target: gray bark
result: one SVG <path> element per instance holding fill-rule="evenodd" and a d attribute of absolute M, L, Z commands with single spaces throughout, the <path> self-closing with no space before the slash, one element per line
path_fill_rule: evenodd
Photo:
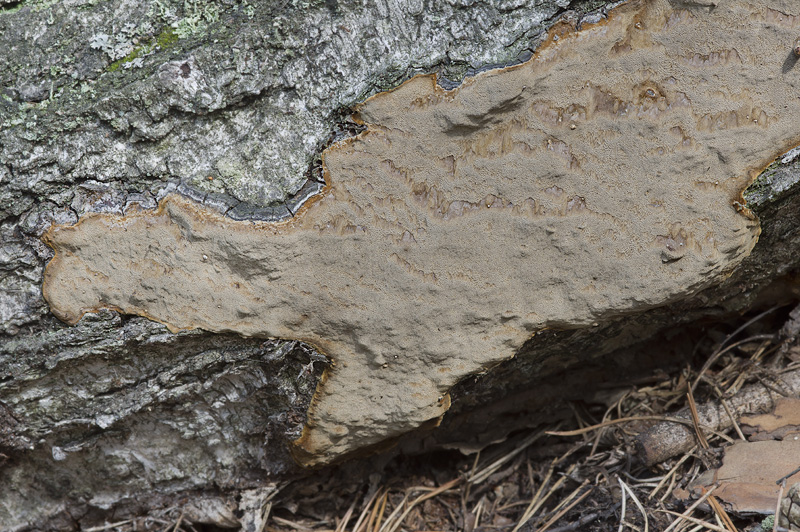
<path fill-rule="evenodd" d="M 602 16 L 602 1 L 541 0 L 484 4 L 468 2 L 319 1 L 252 2 L 39 2 L 0 3 L 0 376 L 0 530 L 70 529 L 178 504 L 189 494 L 195 502 L 193 519 L 231 526 L 240 522 L 229 503 L 246 512 L 240 523 L 254 527 L 253 507 L 279 482 L 304 475 L 290 459 L 285 444 L 299 435 L 311 397 L 325 364 L 325 357 L 294 341 L 250 339 L 201 331 L 174 333 L 154 322 L 109 311 L 86 315 L 76 327 L 67 327 L 52 316 L 41 296 L 43 268 L 53 253 L 38 239 L 51 224 L 73 222 L 88 212 L 122 212 L 131 201 L 148 207 L 174 189 L 240 219 L 282 217 L 312 189 L 323 145 L 354 130 L 346 110 L 368 96 L 393 87 L 417 73 L 437 72 L 454 83 L 476 71 L 527 59 L 548 26 L 569 7 L 568 17 Z M 628 361 L 643 358 L 631 346 L 671 327 L 705 316 L 725 316 L 753 306 L 797 266 L 799 165 L 789 159 L 768 169 L 746 195 L 762 221 L 762 236 L 754 251 L 727 281 L 686 301 L 617 320 L 607 327 L 540 334 L 516 358 L 453 390 L 454 407 L 438 433 L 406 437 L 400 448 L 414 452 L 432 445 L 483 442 L 535 421 L 517 416 L 565 394 L 562 387 L 545 379 L 567 366 L 590 361 L 587 381 L 609 377 Z M 195 83 L 189 88 L 171 81 L 189 70 Z M 509 422 L 486 428 L 500 412 Z"/>

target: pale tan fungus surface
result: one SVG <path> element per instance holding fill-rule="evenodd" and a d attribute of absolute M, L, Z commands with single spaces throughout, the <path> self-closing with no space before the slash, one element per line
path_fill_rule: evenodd
<path fill-rule="evenodd" d="M 787 67 L 800 26 L 800 6 L 789 0 L 726 0 L 713 9 L 664 0 L 629 3 L 612 11 L 608 21 L 574 32 L 561 25 L 529 63 L 480 75 L 449 93 L 437 87 L 433 77 L 419 77 L 365 102 L 359 112 L 369 130 L 324 153 L 329 188 L 291 221 L 279 223 L 234 222 L 178 196 L 166 197 L 158 210 L 122 216 L 89 215 L 72 227 L 54 227 L 46 237 L 57 253 L 46 272 L 44 293 L 55 314 L 71 324 L 102 306 L 149 317 L 177 329 L 191 328 L 307 340 L 337 362 L 318 389 L 303 437 L 296 444 L 296 456 L 307 465 L 323 464 L 441 417 L 449 405 L 448 389 L 460 379 L 511 356 L 542 327 L 579 327 L 683 298 L 719 280 L 751 252 L 759 232 L 758 223 L 732 205 L 757 172 L 800 140 L 800 70 Z"/>

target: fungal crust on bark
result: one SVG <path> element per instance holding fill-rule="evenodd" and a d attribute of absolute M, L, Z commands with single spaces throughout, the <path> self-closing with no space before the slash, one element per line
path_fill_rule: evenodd
<path fill-rule="evenodd" d="M 322 465 L 443 416 L 449 405 L 448 389 L 461 379 L 511 357 L 540 329 L 583 327 L 686 298 L 724 279 L 753 249 L 759 234 L 759 223 L 743 206 L 742 191 L 775 157 L 799 143 L 798 73 L 791 62 L 797 22 L 780 0 L 730 0 L 711 10 L 682 8 L 680 3 L 657 0 L 627 3 L 611 11 L 607 20 L 577 30 L 558 24 L 535 56 L 522 65 L 480 74 L 450 92 L 439 88 L 433 76 L 420 76 L 364 102 L 357 113 L 368 129 L 356 137 L 336 144 L 323 154 L 326 188 L 290 220 L 275 223 L 234 221 L 178 195 L 167 196 L 155 211 L 140 210 L 124 216 L 88 215 L 72 226 L 54 226 L 44 238 L 57 252 L 46 271 L 43 292 L 54 314 L 71 324 L 100 307 L 146 316 L 177 330 L 195 328 L 253 336 L 301 339 L 318 347 L 335 361 L 318 388 L 302 438 L 295 442 L 295 456 L 305 465 Z"/>

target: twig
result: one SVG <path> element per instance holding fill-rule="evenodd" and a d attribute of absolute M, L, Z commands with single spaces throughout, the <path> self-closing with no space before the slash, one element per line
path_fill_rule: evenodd
<path fill-rule="evenodd" d="M 703 496 L 696 501 L 683 512 L 683 514 L 675 514 L 682 518 L 686 518 L 701 504 L 713 493 L 717 486 L 712 486 Z M 680 521 L 676 519 L 662 532 L 671 532 L 677 526 Z M 660 511 L 667 511 L 665 510 L 657 510 Z M 673 512 L 667 512 L 670 513 L 675 513 Z"/>
<path fill-rule="evenodd" d="M 626 392 L 619 400 L 617 400 L 615 404 L 609 407 L 604 413 L 601 422 L 607 421 L 609 416 L 611 412 L 615 407 L 619 407 L 620 403 L 627 397 L 630 392 Z M 594 456 L 600 443 L 603 433 L 602 431 L 598 431 L 595 437 L 589 456 Z M 618 414 L 619 412 L 619 408 L 617 408 Z"/>
<path fill-rule="evenodd" d="M 571 502 L 588 484 L 590 480 L 584 480 L 576 489 L 563 499 L 552 509 L 550 513 L 559 511 L 565 506 Z M 565 475 L 564 479 L 565 478 L 570 475 Z"/>
<path fill-rule="evenodd" d="M 731 410 L 729 405 L 722 392 L 716 384 L 714 384 L 713 387 L 719 398 L 720 403 L 724 408 L 730 420 L 733 427 L 742 441 L 746 441 L 746 438 L 741 429 L 736 418 Z"/>
<path fill-rule="evenodd" d="M 630 480 L 635 482 L 637 486 L 648 485 L 652 486 L 654 482 L 663 480 L 665 476 L 659 476 L 648 478 L 637 478 L 625 471 L 621 471 L 619 472 Z"/>
<path fill-rule="evenodd" d="M 748 327 L 762 318 L 780 308 L 780 305 L 776 305 L 761 313 L 743 324 L 732 333 L 728 335 L 709 358 L 703 366 L 693 384 L 691 389 L 695 389 L 702 375 L 723 353 L 736 346 L 756 338 L 757 337 L 751 337 L 726 348 L 723 350 L 726 344 L 737 335 Z M 763 336 L 768 336 L 774 339 L 774 335 L 760 335 Z"/>
<path fill-rule="evenodd" d="M 480 520 L 483 512 L 485 501 L 485 497 L 481 497 L 476 506 L 470 514 L 474 516 L 474 520 L 472 523 L 472 529 L 478 528 L 480 524 Z"/>
<path fill-rule="evenodd" d="M 735 526 L 727 513 L 722 506 L 714 496 L 709 496 L 708 500 L 711 506 L 714 510 L 716 514 L 728 530 L 732 532 L 739 532 Z"/>
<path fill-rule="evenodd" d="M 116 527 L 128 524 L 134 521 L 130 519 L 128 520 L 122 521 L 105 525 L 88 528 L 83 531 L 85 532 L 100 532 Z"/>
<path fill-rule="evenodd" d="M 555 466 L 563 457 L 557 460 L 554 460 L 545 480 L 539 489 L 526 510 L 515 527 L 511 532 L 518 532 L 521 527 L 537 512 L 548 498 L 564 483 L 567 476 L 571 474 L 578 465 L 574 463 L 567 471 L 565 476 L 563 476 L 550 488 L 545 496 L 541 498 L 541 494 L 552 473 Z"/>
<path fill-rule="evenodd" d="M 691 420 L 676 417 L 643 415 L 641 416 L 632 416 L 608 421 L 592 426 L 570 431 L 548 431 L 544 433 L 548 435 L 567 437 L 580 435 L 609 426 L 635 421 L 658 421 L 666 423 L 675 423 L 688 426 L 693 428 L 694 424 Z M 708 426 L 702 424 L 701 427 L 715 435 L 723 438 L 732 443 L 732 439 Z"/>
<path fill-rule="evenodd" d="M 579 497 L 570 504 L 561 510 L 545 523 L 537 532 L 545 532 L 553 524 L 570 510 L 582 501 L 592 492 L 592 488 L 589 488 Z M 581 488 L 585 487 L 586 484 L 584 483 Z"/>
<path fill-rule="evenodd" d="M 359 532 L 363 523 L 364 523 L 366 519 L 373 502 L 382 490 L 376 489 L 374 493 L 370 497 L 366 503 L 355 525 L 354 524 L 353 532 Z"/>
<path fill-rule="evenodd" d="M 706 450 L 710 447 L 701 429 L 697 410 L 691 387 L 687 390 L 687 397 L 693 424 L 700 446 Z"/>
<path fill-rule="evenodd" d="M 340 522 L 335 528 L 335 532 L 346 532 L 346 527 L 354 511 L 357 501 L 355 498 Z M 262 524 L 262 531 L 263 529 L 263 524 L 266 520 Z M 271 502 L 270 505 L 271 508 Z"/>
<path fill-rule="evenodd" d="M 550 532 L 573 532 L 578 529 L 590 523 L 595 520 L 600 516 L 600 512 L 594 512 L 583 516 L 576 521 L 572 523 L 567 524 L 551 529 Z"/>
<path fill-rule="evenodd" d="M 670 470 L 662 479 L 649 495 L 647 499 L 652 499 L 655 495 L 663 486 L 667 481 L 668 478 L 676 474 L 678 468 L 687 460 L 691 457 L 691 453 L 692 453 L 696 447 L 690 451 L 683 456 Z"/>
<path fill-rule="evenodd" d="M 473 483 L 467 482 L 464 489 L 462 491 L 462 496 L 461 500 L 463 512 L 466 512 L 466 503 L 469 498 L 472 485 Z M 479 450 L 476 454 L 472 467 L 468 476 L 467 479 L 474 478 L 476 475 L 477 468 L 481 455 L 481 451 Z"/>
<path fill-rule="evenodd" d="M 261 523 L 259 527 L 258 532 L 264 532 L 271 512 L 272 506 L 272 501 L 268 501 L 265 505 L 261 512 Z M 344 532 L 344 527 L 341 531 Z M 349 519 L 349 516 L 346 517 Z"/>
<path fill-rule="evenodd" d="M 392 522 L 392 517 L 396 512 L 391 513 L 385 524 L 380 528 L 380 532 L 395 532 L 400 526 L 411 511 L 416 505 L 451 489 L 463 480 L 461 478 L 457 478 L 427 493 L 416 498 L 406 509 L 401 515 Z M 402 509 L 402 505 L 397 507 Z"/>
<path fill-rule="evenodd" d="M 395 508 L 390 514 L 387 519 L 384 527 L 388 526 L 403 510 L 410 496 L 413 491 L 412 490 L 408 490 L 405 495 L 402 501 Z M 370 530 L 366 532 L 371 532 Z"/>
<path fill-rule="evenodd" d="M 695 436 L 693 431 L 683 426 L 676 426 L 671 422 L 662 422 L 651 427 L 636 437 L 637 452 L 644 464 L 649 466 L 663 461 L 674 456 L 684 453 L 694 445 Z M 739 416 L 747 412 L 764 411 L 774 406 L 774 401 L 782 395 L 771 391 L 763 382 L 746 386 L 727 400 L 734 416 Z M 709 426 L 718 431 L 730 428 L 730 417 L 717 400 L 698 406 L 698 416 L 706 424 L 702 428 L 707 435 Z M 800 369 L 795 369 L 781 375 L 784 387 L 792 394 L 800 393 Z M 675 415 L 674 419 L 687 419 L 691 417 L 688 410 Z M 682 425 L 688 425 L 685 421 Z"/>
<path fill-rule="evenodd" d="M 537 504 L 554 471 L 556 465 L 559 459 L 554 459 L 551 463 L 545 476 L 541 484 L 523 513 L 517 525 L 512 532 L 517 532 L 522 525 L 529 520 L 532 515 L 538 510 L 539 505 Z"/>
<path fill-rule="evenodd" d="M 184 517 L 184 513 L 182 512 L 177 521 L 172 531 L 173 532 L 177 532 L 179 529 Z"/>
<path fill-rule="evenodd" d="M 786 484 L 786 476 L 780 482 L 780 488 L 777 501 L 776 510 L 774 516 L 772 532 L 777 532 L 779 524 L 780 517 L 781 503 L 783 496 Z"/>
<path fill-rule="evenodd" d="M 283 525 L 288 526 L 296 530 L 301 530 L 305 531 L 307 530 L 311 530 L 310 528 L 301 524 L 291 521 L 287 519 L 276 516 L 273 516 L 273 520 L 278 523 Z"/>
<path fill-rule="evenodd" d="M 373 525 L 376 519 L 379 508 L 380 507 L 381 497 L 378 497 L 375 501 L 368 521 L 366 527 L 366 532 L 372 532 L 376 529 Z M 384 496 L 388 495 L 388 490 L 385 490 Z"/>
<path fill-rule="evenodd" d="M 788 474 L 781 478 L 776 481 L 777 486 L 778 485 L 785 485 L 786 480 L 793 476 L 799 472 L 800 472 L 800 467 L 799 467 L 794 470 Z"/>
<path fill-rule="evenodd" d="M 383 497 L 378 514 L 377 520 L 372 530 L 376 531 L 380 530 L 381 523 L 384 515 L 388 499 L 389 494 L 387 489 L 383 496 Z"/>
<path fill-rule="evenodd" d="M 756 365 L 765 353 L 770 353 L 779 349 L 780 345 L 776 345 L 768 351 L 766 351 L 766 347 L 770 344 L 772 340 L 764 340 L 757 350 L 750 356 L 749 361 L 752 365 Z M 731 385 L 727 389 L 726 394 L 736 393 L 740 389 L 742 384 L 749 375 L 745 372 L 740 372 Z"/>
<path fill-rule="evenodd" d="M 678 478 L 676 474 L 673 474 L 669 484 L 663 495 L 659 499 L 659 503 L 663 504 L 666 498 L 670 496 L 673 492 L 674 487 L 678 482 Z"/>
<path fill-rule="evenodd" d="M 541 430 L 528 436 L 513 450 L 475 473 L 468 478 L 467 482 L 471 484 L 477 484 L 482 482 L 488 478 L 500 468 L 504 464 L 518 455 L 543 435 L 546 433 Z"/>
<path fill-rule="evenodd" d="M 623 532 L 626 513 L 627 490 L 621 489 L 621 495 L 622 499 L 621 504 L 620 522 L 617 532 Z"/>
<path fill-rule="evenodd" d="M 640 511 L 643 517 L 644 521 L 644 532 L 648 532 L 649 528 L 649 524 L 647 515 L 643 505 L 628 486 L 618 476 L 618 481 L 623 490 L 628 492 L 628 494 L 636 505 Z"/>
<path fill-rule="evenodd" d="M 717 351 L 709 358 L 701 369 L 691 386 L 693 390 L 696 388 L 703 375 L 711 366 L 718 359 L 724 354 L 737 347 L 756 340 L 762 340 L 766 339 L 775 340 L 775 334 L 763 334 L 761 335 L 755 335 L 730 345 L 724 349 Z"/>
<path fill-rule="evenodd" d="M 635 421 L 652 421 L 673 422 L 691 426 L 691 422 L 686 420 L 664 416 L 654 416 L 644 415 L 642 416 L 633 416 L 615 419 L 579 429 L 568 431 L 546 431 L 545 434 L 555 436 L 567 437 L 580 435 L 610 426 Z"/>
<path fill-rule="evenodd" d="M 702 520 L 672 511 L 658 509 L 654 511 L 656 511 L 673 515 L 677 517 L 676 521 L 684 520 L 696 524 L 701 525 L 711 530 L 719 532 L 730 532 L 724 528 Z"/>

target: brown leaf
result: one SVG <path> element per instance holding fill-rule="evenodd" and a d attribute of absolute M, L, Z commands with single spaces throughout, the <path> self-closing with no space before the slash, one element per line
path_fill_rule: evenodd
<path fill-rule="evenodd" d="M 800 399 L 794 398 L 782 398 L 777 402 L 773 413 L 759 415 L 743 416 L 740 421 L 743 432 L 749 436 L 750 441 L 779 440 L 792 438 L 796 439 L 800 429 Z"/>
<path fill-rule="evenodd" d="M 739 442 L 726 449 L 722 467 L 717 470 L 713 476 L 719 486 L 713 494 L 731 506 L 733 511 L 739 513 L 758 513 L 765 514 L 774 513 L 780 488 L 776 481 L 795 470 L 800 464 L 800 441 L 792 440 L 778 441 Z M 787 479 L 788 486 L 800 480 L 800 472 Z M 710 487 L 710 478 L 706 477 L 706 487 Z M 701 487 L 696 484 L 693 488 Z"/>

